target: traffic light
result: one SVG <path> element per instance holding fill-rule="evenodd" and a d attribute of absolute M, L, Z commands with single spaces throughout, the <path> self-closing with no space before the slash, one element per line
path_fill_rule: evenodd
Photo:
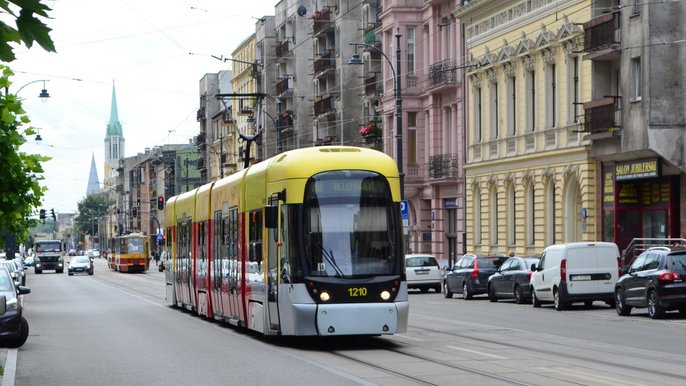
<path fill-rule="evenodd" d="M 43 220 L 46 218 L 46 210 L 44 209 L 40 209 L 39 214 L 40 212 L 39 217 L 42 221 Z"/>
<path fill-rule="evenodd" d="M 138 198 L 137 197 L 136 206 L 140 207 L 141 205 L 141 200 L 142 199 Z"/>
<path fill-rule="evenodd" d="M 164 208 L 165 200 L 163 196 L 159 196 L 157 200 L 157 206 L 158 210 L 163 210 Z"/>
<path fill-rule="evenodd" d="M 53 219 L 53 221 L 56 221 L 56 215 L 54 209 L 51 209 L 51 215 Z"/>
<path fill-rule="evenodd" d="M 137 207 L 133 207 L 132 210 L 132 217 L 136 218 L 138 213 L 138 209 Z"/>

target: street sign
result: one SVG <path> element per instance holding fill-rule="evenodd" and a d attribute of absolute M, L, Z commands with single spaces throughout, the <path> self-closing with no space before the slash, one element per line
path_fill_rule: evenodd
<path fill-rule="evenodd" d="M 158 244 L 162 242 L 163 240 L 163 236 L 162 234 L 158 234 L 157 237 L 157 242 Z"/>
<path fill-rule="evenodd" d="M 402 219 L 409 219 L 408 201 L 406 200 L 401 200 L 400 206 Z"/>

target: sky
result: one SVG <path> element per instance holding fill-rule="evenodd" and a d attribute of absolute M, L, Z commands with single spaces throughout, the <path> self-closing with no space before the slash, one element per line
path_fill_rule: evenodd
<path fill-rule="evenodd" d="M 18 94 L 31 121 L 31 126 L 38 128 L 42 141 L 36 142 L 33 135 L 20 151 L 50 156 L 51 160 L 43 164 L 45 180 L 40 183 L 49 189 L 43 199 L 43 208 L 61 213 L 76 212 L 78 202 L 85 197 L 92 159 L 94 155 L 100 184 L 103 180 L 105 132 L 110 116 L 112 89 L 114 83 L 119 117 L 126 143 L 125 157 L 133 156 L 155 146 L 188 142 L 200 129 L 195 115 L 199 105 L 199 81 L 206 74 L 231 69 L 231 64 L 211 57 L 226 57 L 255 31 L 255 25 L 260 17 L 273 14 L 276 1 L 180 0 L 41 0 L 52 9 L 49 20 L 43 20 L 52 30 L 51 34 L 57 53 L 48 53 L 35 44 L 30 50 L 23 46 L 14 48 L 17 59 L 8 65 L 15 72 L 9 92 Z M 43 87 L 42 80 L 46 80 L 45 87 L 51 96 L 44 104 L 38 97 Z"/>

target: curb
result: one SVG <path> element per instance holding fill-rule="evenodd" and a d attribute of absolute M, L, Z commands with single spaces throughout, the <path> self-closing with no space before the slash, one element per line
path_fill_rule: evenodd
<path fill-rule="evenodd" d="M 18 349 L 0 349 L 0 361 L 3 365 L 4 374 L 0 378 L 0 386 L 13 386 L 15 383 L 16 368 L 17 360 Z"/>

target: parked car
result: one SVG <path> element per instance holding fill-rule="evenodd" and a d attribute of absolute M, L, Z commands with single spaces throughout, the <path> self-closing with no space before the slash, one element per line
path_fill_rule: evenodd
<path fill-rule="evenodd" d="M 35 260 L 33 256 L 31 254 L 24 259 L 24 266 L 26 267 L 30 267 L 34 266 L 35 262 Z"/>
<path fill-rule="evenodd" d="M 68 275 L 72 276 L 76 273 L 86 273 L 89 275 L 94 275 L 94 269 L 93 265 L 92 258 L 87 256 L 75 256 L 71 258 L 68 264 Z"/>
<path fill-rule="evenodd" d="M 636 258 L 629 268 L 627 273 L 620 278 L 615 287 L 615 296 L 616 310 L 619 315 L 626 316 L 630 314 L 632 308 L 647 308 L 649 317 L 655 319 L 664 317 L 666 311 L 673 310 L 678 310 L 682 315 L 686 315 L 686 249 L 651 248 L 644 252 Z"/>
<path fill-rule="evenodd" d="M 14 348 L 22 346 L 28 338 L 29 332 L 29 326 L 27 321 L 23 316 L 23 301 L 22 296 L 31 292 L 30 288 L 16 285 L 7 268 L 3 265 L 0 269 L 0 342 L 4 345 Z"/>
<path fill-rule="evenodd" d="M 495 255 L 489 256 L 477 256 L 473 254 L 466 254 L 457 261 L 453 267 L 448 269 L 443 284 L 444 297 L 451 298 L 455 292 L 461 293 L 463 299 L 468 300 L 475 295 L 487 293 L 488 279 L 507 258 L 506 256 Z"/>
<path fill-rule="evenodd" d="M 574 302 L 583 302 L 587 307 L 597 300 L 605 301 L 614 309 L 614 288 L 620 274 L 621 260 L 617 245 L 609 242 L 575 242 L 571 243 L 551 245 L 545 248 L 535 272 L 532 276 L 530 282 L 532 294 L 532 303 L 534 307 L 540 307 L 543 302 L 553 302 L 556 310 L 563 310 Z"/>
<path fill-rule="evenodd" d="M 2 265 L 9 273 L 16 285 L 22 285 L 22 277 L 21 273 L 18 269 L 16 264 L 14 260 L 8 260 L 4 259 L 6 260 L 0 260 L 0 262 Z"/>
<path fill-rule="evenodd" d="M 491 302 L 497 302 L 498 299 L 514 299 L 518 305 L 531 300 L 530 279 L 533 273 L 532 268 L 539 264 L 539 259 L 534 257 L 511 257 L 498 268 L 494 274 L 489 277 L 487 293 Z"/>
<path fill-rule="evenodd" d="M 426 292 L 432 288 L 437 292 L 441 292 L 441 285 L 442 281 L 441 270 L 438 261 L 434 256 L 425 254 L 408 254 L 405 261 L 406 269 L 406 276 L 408 289 L 416 288 L 421 290 L 422 292 Z"/>

